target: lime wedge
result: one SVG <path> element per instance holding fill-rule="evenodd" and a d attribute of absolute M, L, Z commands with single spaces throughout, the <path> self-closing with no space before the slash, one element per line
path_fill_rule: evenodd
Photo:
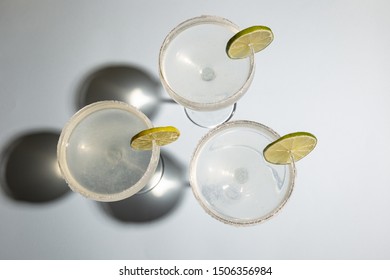
<path fill-rule="evenodd" d="M 276 164 L 288 164 L 294 161 L 295 162 L 301 159 L 310 153 L 315 147 L 317 143 L 317 138 L 313 134 L 306 132 L 294 132 L 281 137 L 268 145 L 264 148 L 263 153 L 265 160 L 271 163 Z"/>
<path fill-rule="evenodd" d="M 140 150 L 151 150 L 153 146 L 153 142 L 159 146 L 163 146 L 171 143 L 177 140 L 180 135 L 180 131 L 176 128 L 172 126 L 167 126 L 165 127 L 157 127 L 144 130 L 138 133 L 131 138 L 130 144 L 133 149 Z"/>
<path fill-rule="evenodd" d="M 226 46 L 226 52 L 229 57 L 233 59 L 238 59 L 247 57 L 253 53 L 259 52 L 268 46 L 272 42 L 274 37 L 272 31 L 269 27 L 263 26 L 253 26 L 242 30 L 235 34 L 228 42 Z"/>

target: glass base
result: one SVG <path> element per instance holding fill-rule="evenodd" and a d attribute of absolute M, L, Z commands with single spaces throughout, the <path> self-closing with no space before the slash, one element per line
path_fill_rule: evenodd
<path fill-rule="evenodd" d="M 231 106 L 226 108 L 225 108 L 213 111 L 196 111 L 186 108 L 184 109 L 187 116 L 193 123 L 201 127 L 208 128 L 213 128 L 217 126 L 230 120 L 233 116 L 236 110 L 236 103 Z"/>

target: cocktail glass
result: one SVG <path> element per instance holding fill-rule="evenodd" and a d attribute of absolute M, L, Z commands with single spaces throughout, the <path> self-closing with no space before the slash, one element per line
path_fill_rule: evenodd
<path fill-rule="evenodd" d="M 190 165 L 190 183 L 194 194 L 201 206 L 213 217 L 225 223 L 240 226 L 260 223 L 272 217 L 285 205 L 293 190 L 295 175 L 295 167 L 294 163 L 286 165 L 272 165 L 263 159 L 263 150 L 266 145 L 280 137 L 275 131 L 259 123 L 251 121 L 239 120 L 224 123 L 209 131 L 200 141 L 194 152 Z"/>
<path fill-rule="evenodd" d="M 251 83 L 254 75 L 255 66 L 253 54 L 244 59 L 230 59 L 226 53 L 226 45 L 229 39 L 239 31 L 239 27 L 225 18 L 213 16 L 200 16 L 186 21 L 180 24 L 169 33 L 162 44 L 159 56 L 160 79 L 165 89 L 172 99 L 183 106 L 189 119 L 196 124 L 203 127 L 213 127 L 230 119 L 235 111 L 237 101 L 244 95 Z"/>
<path fill-rule="evenodd" d="M 57 148 L 57 157 L 62 175 L 72 190 L 79 193 L 88 198 L 99 201 L 116 201 L 125 199 L 139 192 L 149 183 L 148 188 L 152 188 L 151 181 L 157 183 L 163 172 L 159 164 L 160 154 L 160 147 L 154 144 L 151 151 L 138 151 L 130 148 L 130 140 L 139 131 L 153 127 L 151 121 L 140 111 L 134 107 L 120 101 L 102 101 L 88 105 L 77 112 L 64 127 L 61 133 Z M 156 169 L 159 165 L 159 171 L 156 175 Z"/>

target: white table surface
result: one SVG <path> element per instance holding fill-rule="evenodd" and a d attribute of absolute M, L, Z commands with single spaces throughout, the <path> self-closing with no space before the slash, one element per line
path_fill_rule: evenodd
<path fill-rule="evenodd" d="M 283 134 L 304 129 L 313 133 L 320 139 L 315 151 L 297 164 L 298 175 L 294 192 L 286 207 L 274 218 L 258 226 L 238 228 L 220 223 L 206 214 L 195 200 L 190 189 L 186 188 L 182 199 L 175 209 L 160 219 L 144 223 L 120 222 L 103 211 L 99 204 L 72 193 L 54 201 L 38 204 L 13 201 L 0 189 L 0 259 L 390 259 L 390 182 L 389 178 L 390 138 L 390 2 L 385 0 L 253 1 L 212 0 L 206 1 L 150 1 L 87 1 L 1 0 L 0 5 L 0 150 L 15 136 L 34 130 L 60 129 L 75 112 L 74 100 L 77 86 L 86 74 L 102 65 L 127 64 L 143 68 L 158 80 L 158 54 L 162 41 L 170 30 L 185 19 L 205 14 L 222 16 L 243 27 L 260 24 L 272 27 L 276 39 L 265 51 L 256 55 L 256 73 L 252 86 L 239 103 L 234 119 L 246 119 L 260 122 Z M 164 149 L 173 155 L 186 167 L 197 142 L 207 130 L 192 125 L 179 106 L 163 104 L 154 125 L 175 125 L 181 130 L 182 136 L 177 143 Z"/>

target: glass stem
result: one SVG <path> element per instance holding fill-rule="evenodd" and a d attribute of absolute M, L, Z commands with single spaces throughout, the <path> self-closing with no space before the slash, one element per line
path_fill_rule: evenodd
<path fill-rule="evenodd" d="M 163 158 L 160 154 L 160 159 L 156 168 L 155 174 L 153 175 L 151 179 L 145 186 L 145 187 L 140 190 L 136 195 L 143 194 L 150 191 L 158 185 L 162 178 L 164 173 L 164 163 Z"/>

